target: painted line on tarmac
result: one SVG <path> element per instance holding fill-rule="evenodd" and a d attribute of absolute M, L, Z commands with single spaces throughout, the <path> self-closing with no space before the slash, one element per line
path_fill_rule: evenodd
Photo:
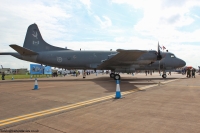
<path fill-rule="evenodd" d="M 170 86 L 174 86 L 185 87 L 198 88 L 200 88 L 200 86 L 196 86 L 184 85 L 167 85 Z"/>
<path fill-rule="evenodd" d="M 60 107 L 47 110 L 34 113 L 29 114 L 16 117 L 8 119 L 2 120 L 0 122 L 0 126 L 1 126 L 17 122 L 29 119 L 34 118 L 41 116 L 42 116 L 54 113 L 64 111 L 75 108 L 87 105 L 98 102 L 109 99 L 113 97 L 113 94 L 112 96 L 108 96 L 100 98 L 98 98 L 91 100 L 83 102 L 81 102 L 74 104 L 69 105 Z"/>
<path fill-rule="evenodd" d="M 17 122 L 34 118 L 47 115 L 63 111 L 65 111 L 76 108 L 88 105 L 102 101 L 110 99 L 112 99 L 116 96 L 114 95 L 110 95 L 108 96 L 102 97 L 86 101 L 68 105 L 60 107 L 47 110 L 37 112 L 25 115 L 20 116 L 7 119 L 3 120 L 0 120 L 0 126 L 2 126 L 10 124 Z M 139 91 L 140 90 L 142 90 L 156 86 L 157 86 L 157 84 L 155 85 L 150 85 L 139 88 L 137 89 L 139 90 L 135 89 L 129 91 L 121 92 L 122 95 L 124 95 Z M 174 81 L 175 80 L 171 80 L 170 82 Z M 168 80 L 167 84 L 169 82 Z"/>
<path fill-rule="evenodd" d="M 180 79 L 168 80 L 168 81 L 160 82 L 160 81 L 159 82 L 154 82 L 154 81 L 148 82 L 148 83 L 151 83 L 151 82 L 156 84 L 153 85 L 152 86 L 157 86 L 159 83 L 160 82 L 160 84 L 166 84 L 166 83 L 172 82 Z M 147 83 L 147 82 L 129 82 L 129 83 Z"/>
<path fill-rule="evenodd" d="M 171 80 L 163 82 L 161 82 L 165 84 L 171 82 L 178 80 L 181 80 L 179 79 L 173 79 L 175 80 Z"/>

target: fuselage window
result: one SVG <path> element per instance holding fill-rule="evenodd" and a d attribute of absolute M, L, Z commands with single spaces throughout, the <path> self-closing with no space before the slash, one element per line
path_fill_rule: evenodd
<path fill-rule="evenodd" d="M 171 58 L 175 58 L 175 54 L 174 56 L 172 53 Z"/>

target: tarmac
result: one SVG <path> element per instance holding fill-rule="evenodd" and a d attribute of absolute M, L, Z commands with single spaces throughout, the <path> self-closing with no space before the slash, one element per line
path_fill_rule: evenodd
<path fill-rule="evenodd" d="M 121 74 L 120 86 L 122 97 L 121 99 L 115 99 L 116 85 L 115 80 L 111 79 L 108 74 L 88 75 L 85 80 L 81 76 L 75 77 L 70 75 L 63 77 L 38 78 L 38 90 L 33 90 L 35 81 L 34 79 L 18 80 L 11 80 L 0 81 L 0 132 L 30 132 L 53 133 L 67 133 L 71 132 L 76 133 L 86 133 L 90 132 L 101 133 L 105 132 L 108 133 L 134 133 L 153 133 L 157 132 L 162 133 L 186 133 L 190 132 L 195 133 L 200 133 L 200 83 L 199 81 L 200 77 L 197 73 L 195 78 L 186 78 L 186 75 L 172 73 L 172 75 L 168 75 L 167 79 L 163 79 L 157 72 L 147 76 L 143 73 L 134 75 L 128 74 Z"/>

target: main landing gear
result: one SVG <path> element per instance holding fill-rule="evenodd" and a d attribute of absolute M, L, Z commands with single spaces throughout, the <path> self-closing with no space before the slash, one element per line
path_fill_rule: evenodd
<path fill-rule="evenodd" d="M 165 78 L 168 76 L 166 74 L 162 74 L 162 77 Z"/>
<path fill-rule="evenodd" d="M 162 77 L 165 78 L 167 77 L 166 73 L 167 72 L 163 71 Z"/>
<path fill-rule="evenodd" d="M 111 73 L 110 76 L 110 78 L 114 78 L 116 80 L 120 80 L 121 78 L 119 74 Z"/>

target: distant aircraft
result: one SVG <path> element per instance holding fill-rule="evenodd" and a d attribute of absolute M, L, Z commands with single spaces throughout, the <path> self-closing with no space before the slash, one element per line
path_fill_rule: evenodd
<path fill-rule="evenodd" d="M 12 48 L 18 52 L 1 52 L 0 55 L 11 55 L 19 59 L 29 61 L 54 67 L 69 69 L 80 69 L 87 70 L 85 69 L 104 70 L 111 70 L 112 72 L 109 77 L 116 79 L 114 80 L 120 79 L 120 75 L 116 73 L 125 72 L 129 73 L 134 72 L 136 68 L 141 68 L 146 65 L 152 65 L 159 63 L 160 67 L 164 71 L 163 75 L 166 75 L 165 70 L 168 67 L 175 67 L 173 68 L 185 66 L 186 62 L 176 57 L 171 53 L 161 53 L 158 44 L 158 52 L 154 50 L 129 50 L 119 49 L 116 51 L 76 51 L 69 49 L 62 48 L 53 46 L 49 44 L 44 41 L 36 24 L 33 24 L 28 27 L 23 47 L 14 44 L 8 45 Z M 162 76 L 165 78 L 167 76 Z"/>

